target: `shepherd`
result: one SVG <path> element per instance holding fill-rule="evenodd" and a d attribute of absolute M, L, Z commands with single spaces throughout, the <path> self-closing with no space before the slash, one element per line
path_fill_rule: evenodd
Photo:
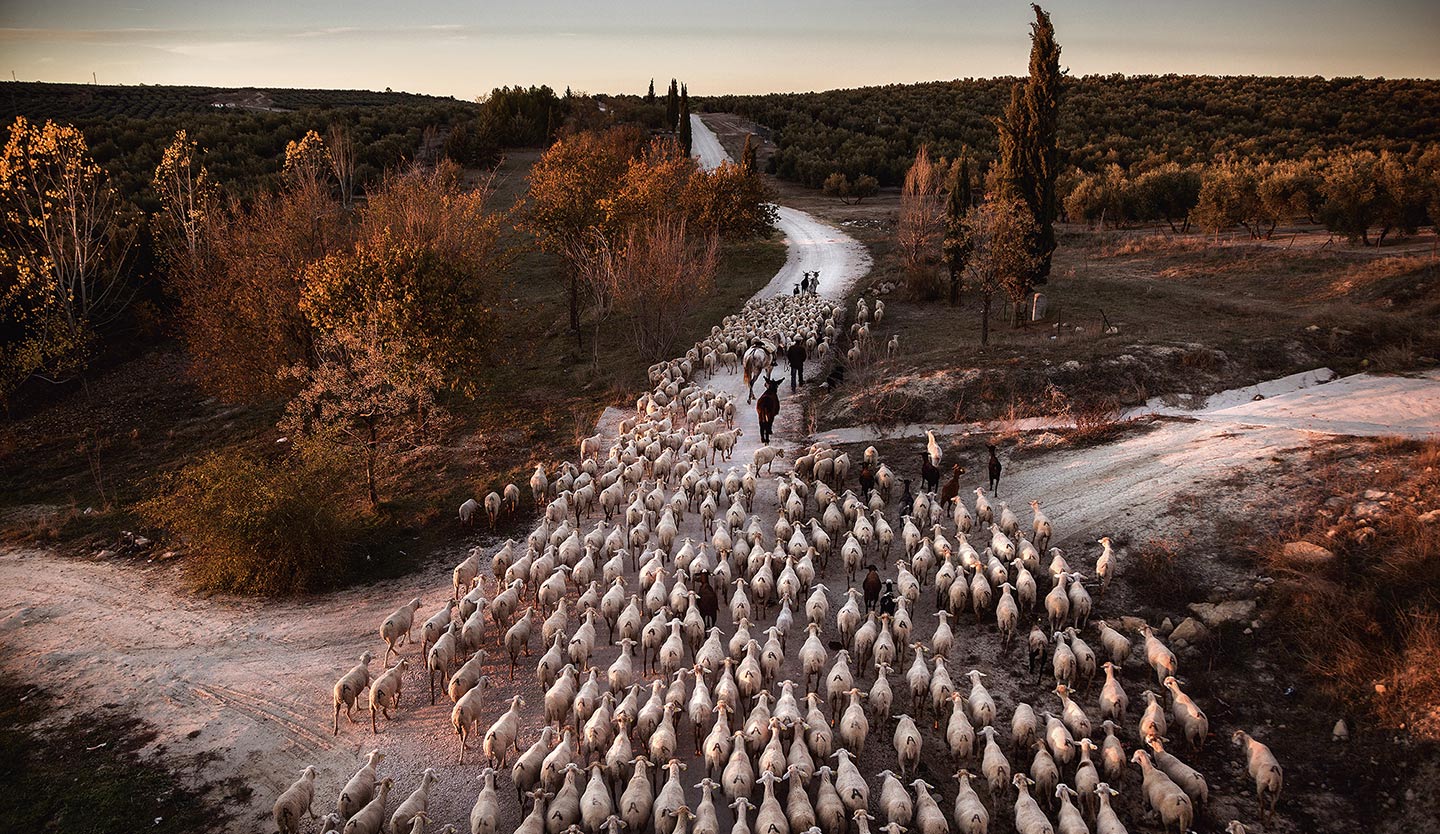
<path fill-rule="evenodd" d="M 798 339 L 787 349 L 786 356 L 790 371 L 790 382 L 793 394 L 797 389 L 797 384 L 804 384 L 804 364 L 806 360 L 806 346 L 803 340 Z"/>
<path fill-rule="evenodd" d="M 765 391 L 756 402 L 756 409 L 759 425 L 760 437 L 762 444 L 770 444 L 774 421 L 780 409 L 780 402 L 777 391 L 783 380 L 772 378 L 767 375 L 764 380 Z"/>

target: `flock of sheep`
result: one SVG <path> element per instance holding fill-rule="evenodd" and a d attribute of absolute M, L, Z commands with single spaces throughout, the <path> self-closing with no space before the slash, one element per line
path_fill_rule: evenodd
<path fill-rule="evenodd" d="M 720 370 L 736 367 L 747 349 L 804 342 L 812 357 L 833 351 L 843 312 L 816 295 L 753 301 L 679 359 L 651 368 L 652 387 L 613 440 L 586 438 L 579 460 L 551 476 L 538 468 L 530 483 L 541 519 L 525 541 L 507 541 L 488 556 L 477 547 L 453 570 L 453 598 L 417 625 L 421 599 L 402 605 L 379 626 L 388 667 L 372 678 L 370 651 L 334 685 L 334 729 L 367 703 L 372 734 L 401 711 L 401 681 L 407 665 L 425 663 L 431 700 L 448 695 L 458 761 L 477 754 L 485 764 L 469 821 L 471 834 L 503 834 L 501 803 L 519 802 L 522 834 L 644 832 L 663 834 L 987 833 L 991 816 L 1012 804 L 1014 830 L 1023 834 L 1122 834 L 1127 828 L 1111 798 L 1133 791 L 1164 831 L 1188 832 L 1208 799 L 1206 778 L 1171 751 L 1201 749 L 1211 732 L 1204 711 L 1182 690 L 1176 656 L 1147 626 L 1132 639 L 1098 618 L 1084 576 L 1051 541 L 1051 523 L 1037 502 L 1027 531 L 1010 508 L 976 488 L 972 504 L 957 495 L 960 469 L 939 492 L 897 496 L 900 479 L 871 447 L 857 463 L 871 488 L 853 491 L 849 454 L 821 445 L 802 450 L 788 472 L 772 473 L 782 447 L 761 445 L 743 466 L 730 461 L 742 434 L 734 393 L 704 383 Z M 423 832 L 437 772 L 426 769 L 413 792 L 391 810 L 392 779 L 376 773 L 385 755 L 376 750 L 343 789 L 319 830 L 358 834 Z M 1283 771 L 1265 744 L 1237 730 L 1258 798 L 1260 823 L 1274 811 Z M 506 666 L 486 661 L 501 650 L 511 678 L 534 644 L 541 654 L 533 672 L 544 692 L 540 727 L 521 696 L 492 697 Z M 293 834 L 313 811 L 316 771 L 312 766 L 276 801 L 273 815 L 281 834 Z M 1054 679 L 1031 704 L 995 696 L 984 681 L 1003 673 Z M 996 642 L 1012 670 L 951 667 L 977 645 Z M 1103 595 L 1117 559 L 1104 537 L 1094 571 Z M 518 488 L 484 502 L 492 524 L 503 505 L 518 506 Z M 862 302 L 848 334 L 863 345 L 871 315 Z M 949 814 L 936 778 L 941 773 L 953 798 Z M 1136 690 L 1144 705 L 1136 722 L 1128 705 Z M 420 647 L 413 659 L 403 651 L 418 630 Z"/>

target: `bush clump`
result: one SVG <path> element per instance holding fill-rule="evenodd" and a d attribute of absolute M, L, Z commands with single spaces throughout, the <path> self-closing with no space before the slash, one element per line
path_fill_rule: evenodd
<path fill-rule="evenodd" d="M 172 475 L 164 491 L 141 506 L 143 517 L 185 543 L 189 550 L 187 567 L 193 580 L 203 590 L 270 596 L 305 592 L 332 585 L 343 578 L 367 524 L 356 509 L 351 463 L 333 447 L 304 443 L 278 459 L 267 459 L 244 451 L 230 450 L 215 452 Z"/>

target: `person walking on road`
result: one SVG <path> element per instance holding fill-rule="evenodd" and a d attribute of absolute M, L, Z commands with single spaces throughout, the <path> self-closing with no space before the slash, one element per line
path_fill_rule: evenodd
<path fill-rule="evenodd" d="M 804 384 L 804 378 L 803 374 L 806 357 L 806 348 L 804 342 L 798 339 L 787 349 L 786 356 L 790 369 L 792 394 L 797 390 L 797 384 Z"/>

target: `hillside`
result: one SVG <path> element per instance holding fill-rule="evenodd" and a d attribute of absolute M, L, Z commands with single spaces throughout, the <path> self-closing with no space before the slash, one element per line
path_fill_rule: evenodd
<path fill-rule="evenodd" d="M 1065 162 L 1089 171 L 1114 162 L 1126 167 L 1155 158 L 1178 163 L 1206 162 L 1225 153 L 1265 159 L 1301 159 L 1343 147 L 1407 151 L 1440 138 L 1440 81 L 1401 79 L 1109 75 L 1068 78 L 1061 104 L 1060 145 Z M 770 169 L 779 177 L 817 188 L 831 172 L 874 175 L 885 185 L 898 185 L 921 143 L 930 145 L 932 154 L 953 157 L 966 145 L 987 158 L 995 152 L 994 118 L 1000 116 L 1016 78 L 991 78 L 786 94 L 712 97 L 697 101 L 706 111 L 738 113 L 768 128 L 777 147 Z"/>

